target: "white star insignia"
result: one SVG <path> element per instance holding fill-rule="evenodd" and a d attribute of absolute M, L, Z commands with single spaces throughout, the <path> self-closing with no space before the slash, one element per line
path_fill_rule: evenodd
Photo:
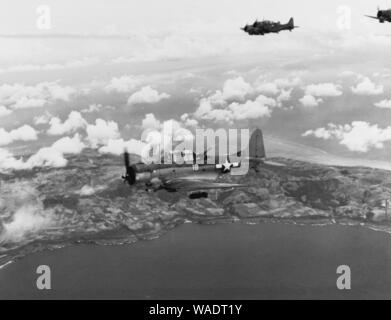
<path fill-rule="evenodd" d="M 227 158 L 225 162 L 225 163 L 222 164 L 222 170 L 223 172 L 227 172 L 230 171 L 230 170 L 232 166 L 232 165 L 228 160 Z"/>

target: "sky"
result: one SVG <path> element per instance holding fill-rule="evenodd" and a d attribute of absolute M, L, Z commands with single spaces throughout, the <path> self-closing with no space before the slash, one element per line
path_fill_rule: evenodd
<path fill-rule="evenodd" d="M 212 24 L 218 21 L 226 21 L 234 23 L 239 23 L 256 18 L 282 19 L 293 15 L 304 28 L 311 27 L 318 30 L 326 30 L 335 29 L 339 6 L 346 6 L 351 9 L 352 17 L 352 28 L 373 32 L 377 28 L 360 27 L 371 24 L 361 20 L 362 14 L 372 14 L 376 12 L 376 5 L 386 8 L 391 4 L 387 1 L 379 1 L 374 7 L 373 2 L 364 0 L 332 0 L 325 2 L 317 2 L 306 0 L 298 0 L 293 2 L 278 0 L 246 0 L 239 3 L 233 0 L 217 0 L 213 1 L 201 0 L 195 2 L 190 0 L 169 0 L 165 1 L 147 0 L 141 2 L 122 0 L 109 1 L 105 0 L 62 1 L 52 0 L 41 1 L 33 0 L 3 0 L 2 4 L 0 28 L 7 33 L 35 33 L 36 8 L 40 5 L 48 5 L 52 11 L 53 32 L 62 33 L 97 33 L 109 30 L 113 25 L 118 32 L 129 33 L 133 30 L 149 29 L 153 32 L 169 29 L 180 25 L 184 26 L 198 22 L 205 24 Z"/>
<path fill-rule="evenodd" d="M 246 128 L 258 126 L 264 130 L 265 135 L 344 157 L 390 161 L 391 135 L 391 60 L 391 24 L 381 24 L 363 15 L 376 15 L 376 6 L 384 9 L 391 5 L 388 1 L 380 1 L 374 5 L 372 1 L 308 1 L 255 0 L 237 1 L 198 1 L 180 0 L 110 1 L 98 0 L 68 1 L 2 0 L 0 6 L 0 149 L 0 170 L 66 165 L 66 155 L 79 153 L 88 146 L 104 153 L 120 154 L 125 146 L 137 153 L 148 141 L 142 140 L 141 132 L 161 130 L 168 122 L 180 136 L 197 128 Z M 257 19 L 266 19 L 287 22 L 292 15 L 298 28 L 292 31 L 258 37 L 245 34 L 240 27 Z"/>

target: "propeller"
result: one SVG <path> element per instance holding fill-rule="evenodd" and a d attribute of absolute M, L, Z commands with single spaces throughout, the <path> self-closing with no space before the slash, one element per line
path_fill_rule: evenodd
<path fill-rule="evenodd" d="M 124 160 L 126 171 L 127 173 L 130 166 L 129 155 L 129 154 L 125 148 L 124 155 Z"/>
<path fill-rule="evenodd" d="M 130 185 L 134 184 L 136 176 L 135 171 L 130 164 L 129 155 L 129 154 L 125 148 L 124 153 L 124 161 L 126 172 L 126 174 L 122 176 L 122 178 L 124 181 L 125 184 L 126 182 Z"/>

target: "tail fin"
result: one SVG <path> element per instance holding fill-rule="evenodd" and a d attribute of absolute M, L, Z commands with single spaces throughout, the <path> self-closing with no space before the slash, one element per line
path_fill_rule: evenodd
<path fill-rule="evenodd" d="M 292 16 L 288 22 L 288 26 L 292 28 L 294 28 L 294 20 Z"/>
<path fill-rule="evenodd" d="M 250 138 L 249 145 L 249 153 L 250 159 L 260 159 L 265 158 L 266 154 L 265 153 L 264 143 L 263 136 L 261 129 L 257 128 L 253 132 Z"/>

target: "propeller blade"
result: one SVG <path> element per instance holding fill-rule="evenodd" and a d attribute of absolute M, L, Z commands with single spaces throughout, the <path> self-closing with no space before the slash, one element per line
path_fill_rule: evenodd
<path fill-rule="evenodd" d="M 126 174 L 121 178 L 124 180 L 125 183 L 125 181 L 130 185 L 134 184 L 136 181 L 136 173 L 134 168 L 130 164 L 129 154 L 125 148 L 124 153 L 124 162 L 126 170 Z"/>
<path fill-rule="evenodd" d="M 127 174 L 129 171 L 130 165 L 129 154 L 125 148 L 124 155 L 124 162 Z"/>

